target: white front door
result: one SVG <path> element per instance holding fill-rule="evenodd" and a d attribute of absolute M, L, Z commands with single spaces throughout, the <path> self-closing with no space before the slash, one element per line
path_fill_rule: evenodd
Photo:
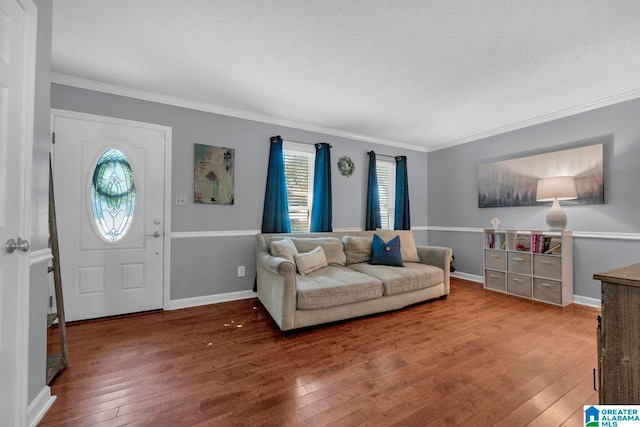
<path fill-rule="evenodd" d="M 167 128 L 141 123 L 73 113 L 64 115 L 54 112 L 54 187 L 60 254 L 61 270 L 66 320 L 71 321 L 158 309 L 163 307 L 165 232 L 164 198 L 165 192 L 165 142 L 167 138 Z"/>
<path fill-rule="evenodd" d="M 36 24 L 36 9 L 31 1 L 1 0 L 0 5 L 0 426 L 21 426 L 26 424 L 27 404 L 27 365 L 29 324 L 29 271 L 30 265 L 28 242 L 31 233 L 30 228 L 31 207 L 30 194 L 31 157 L 33 147 L 34 69 Z"/>

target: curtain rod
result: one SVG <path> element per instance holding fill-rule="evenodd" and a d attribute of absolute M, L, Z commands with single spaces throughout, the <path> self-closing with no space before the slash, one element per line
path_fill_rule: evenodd
<path fill-rule="evenodd" d="M 301 141 L 294 141 L 296 140 L 282 138 L 283 140 L 284 141 L 296 143 L 308 145 L 315 145 L 320 143 L 305 142 Z M 328 144 L 330 145 L 328 146 L 332 148 L 332 145 Z M 323 143 L 325 142 L 320 142 Z"/>
<path fill-rule="evenodd" d="M 394 156 L 382 154 L 376 153 L 375 152 L 376 156 L 391 158 L 396 159 L 396 157 L 401 157 L 399 156 Z M 370 154 L 371 152 L 372 151 L 368 151 L 367 154 Z"/>

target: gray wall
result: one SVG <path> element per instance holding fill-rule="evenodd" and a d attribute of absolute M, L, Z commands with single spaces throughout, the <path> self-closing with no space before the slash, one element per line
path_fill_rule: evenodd
<path fill-rule="evenodd" d="M 347 228 L 360 229 L 364 228 L 364 210 L 366 193 L 367 151 L 372 150 L 384 155 L 407 155 L 410 187 L 412 225 L 425 227 L 427 223 L 426 153 L 384 146 L 301 130 L 113 95 L 53 83 L 51 105 L 55 108 L 158 124 L 172 127 L 172 232 L 256 231 L 261 228 L 262 213 L 270 136 L 280 135 L 285 139 L 310 143 L 325 142 L 332 144 L 333 216 L 333 229 Z M 172 238 L 171 259 L 171 300 L 252 290 L 255 273 L 255 245 L 253 235 Z M 193 205 L 193 143 L 235 148 L 235 205 Z M 355 164 L 355 173 L 350 177 L 342 177 L 337 170 L 337 160 L 344 155 L 351 157 Z M 188 206 L 175 206 L 176 195 L 187 195 Z M 236 278 L 238 265 L 246 265 L 246 277 Z"/>
<path fill-rule="evenodd" d="M 32 232 L 30 238 L 32 252 L 48 248 L 48 159 L 50 135 L 50 101 L 51 55 L 52 0 L 34 0 L 38 10 L 35 96 L 34 137 L 32 183 Z M 40 263 L 32 266 L 30 273 L 30 283 L 28 389 L 28 401 L 32 402 L 46 384 L 46 317 L 48 304 L 49 282 L 46 263 Z"/>
<path fill-rule="evenodd" d="M 637 164 L 640 159 L 640 100 L 633 100 L 610 106 L 449 148 L 431 152 L 428 157 L 429 195 L 428 218 L 430 227 L 458 227 L 491 228 L 490 220 L 495 216 L 501 220 L 500 228 L 546 228 L 545 215 L 549 207 L 478 208 L 478 192 L 477 171 L 480 164 L 597 142 L 604 141 L 605 185 L 605 204 L 565 206 L 568 219 L 568 229 L 578 232 L 595 232 L 610 233 L 606 238 L 574 237 L 574 294 L 600 300 L 600 284 L 591 278 L 594 273 L 636 262 L 640 259 L 640 241 L 615 239 L 615 233 L 638 233 L 640 229 L 640 169 Z M 429 244 L 447 244 L 455 250 L 457 271 L 482 276 L 482 235 L 473 231 L 429 231 Z"/>

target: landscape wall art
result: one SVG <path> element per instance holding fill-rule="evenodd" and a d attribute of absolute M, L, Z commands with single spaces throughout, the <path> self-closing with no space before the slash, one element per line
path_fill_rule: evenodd
<path fill-rule="evenodd" d="M 542 178 L 558 176 L 574 176 L 579 199 L 570 201 L 563 201 L 562 205 L 581 204 L 604 204 L 604 182 L 603 143 L 508 160 L 479 165 L 478 170 L 478 181 L 479 185 L 478 202 L 479 208 L 543 205 L 551 202 L 536 202 L 537 181 Z"/>

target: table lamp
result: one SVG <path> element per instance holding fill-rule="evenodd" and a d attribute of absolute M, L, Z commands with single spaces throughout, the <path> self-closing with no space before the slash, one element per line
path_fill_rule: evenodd
<path fill-rule="evenodd" d="M 546 216 L 546 222 L 549 229 L 560 231 L 564 230 L 567 224 L 567 217 L 565 211 L 559 204 L 559 200 L 573 200 L 578 198 L 575 182 L 573 176 L 559 176 L 555 177 L 544 178 L 537 181 L 537 187 L 536 200 L 540 202 L 547 201 L 554 201 Z"/>

